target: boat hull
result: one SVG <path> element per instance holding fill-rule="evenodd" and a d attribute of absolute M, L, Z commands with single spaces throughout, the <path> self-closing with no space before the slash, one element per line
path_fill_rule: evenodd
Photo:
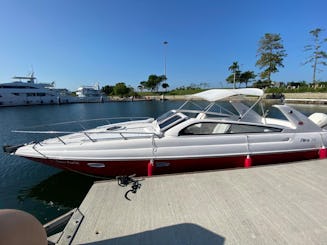
<path fill-rule="evenodd" d="M 148 176 L 148 164 L 150 164 L 150 159 L 130 161 L 91 161 L 69 160 L 61 160 L 40 158 L 26 157 L 31 160 L 43 163 L 50 166 L 87 175 L 103 177 L 112 177 L 125 175 Z M 201 158 L 177 159 L 157 159 L 152 162 L 152 174 L 156 175 L 163 174 L 198 171 L 232 168 L 238 168 L 245 167 L 245 164 L 247 156 L 243 156 L 238 156 L 219 157 Z M 310 150 L 308 151 L 303 151 L 254 155 L 250 156 L 252 161 L 252 166 L 281 163 L 304 160 L 315 159 L 319 157 L 318 150 Z"/>

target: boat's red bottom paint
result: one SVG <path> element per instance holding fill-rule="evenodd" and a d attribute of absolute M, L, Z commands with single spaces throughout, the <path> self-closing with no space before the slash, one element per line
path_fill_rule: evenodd
<path fill-rule="evenodd" d="M 103 164 L 103 167 L 90 167 L 86 161 L 73 161 L 59 160 L 35 158 L 28 158 L 34 161 L 40 162 L 51 166 L 67 170 L 95 176 L 114 177 L 112 176 L 130 175 L 135 174 L 138 176 L 146 176 L 149 174 L 148 169 L 150 160 L 134 161 L 108 161 L 102 162 L 93 161 L 90 163 L 96 163 Z M 204 158 L 198 159 L 166 160 L 155 160 L 151 171 L 153 175 L 162 174 L 208 170 L 230 168 L 238 168 L 243 167 L 247 156 L 236 156 L 234 157 Z M 310 151 L 289 153 L 283 153 L 264 155 L 251 155 L 252 162 L 252 166 L 296 161 L 314 159 L 319 157 L 318 149 Z"/>

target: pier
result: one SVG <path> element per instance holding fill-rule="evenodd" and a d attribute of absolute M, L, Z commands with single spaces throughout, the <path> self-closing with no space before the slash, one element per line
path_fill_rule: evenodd
<path fill-rule="evenodd" d="M 285 103 L 296 104 L 311 104 L 315 105 L 313 104 L 322 105 L 327 105 L 327 99 L 307 99 L 303 98 L 301 99 L 285 99 Z"/>
<path fill-rule="evenodd" d="M 148 177 L 143 179 L 135 178 L 137 184 L 141 184 L 133 194 L 131 184 L 125 187 L 118 185 L 117 180 L 96 182 L 92 187 L 79 208 L 75 210 L 63 232 L 49 238 L 52 242 L 60 244 L 327 244 L 327 159 L 321 159 L 287 164 L 256 167 L 251 168 Z"/>

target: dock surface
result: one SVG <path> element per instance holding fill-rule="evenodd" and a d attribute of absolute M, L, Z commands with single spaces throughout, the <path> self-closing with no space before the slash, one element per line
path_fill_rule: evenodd
<path fill-rule="evenodd" d="M 61 238 L 64 242 L 65 236 L 73 237 L 72 244 L 202 244 L 307 244 L 327 244 L 327 159 L 280 165 L 266 166 L 242 169 L 150 177 L 138 182 L 142 184 L 135 194 L 129 193 L 130 201 L 125 198 L 125 193 L 131 188 L 118 186 L 117 181 L 102 181 L 94 184 L 79 208 L 80 215 L 85 216 L 77 222 L 72 219 L 69 223 L 79 223 L 76 227 L 76 233 L 68 236 L 64 234 Z"/>

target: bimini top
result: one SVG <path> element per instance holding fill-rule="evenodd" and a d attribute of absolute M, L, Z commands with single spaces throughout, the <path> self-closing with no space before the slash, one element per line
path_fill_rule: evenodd
<path fill-rule="evenodd" d="M 194 98 L 206 100 L 212 102 L 216 101 L 233 96 L 240 95 L 244 95 L 261 97 L 264 93 L 264 91 L 260 89 L 256 88 L 244 88 L 240 89 L 212 89 L 191 95 L 187 98 L 192 99 Z"/>

